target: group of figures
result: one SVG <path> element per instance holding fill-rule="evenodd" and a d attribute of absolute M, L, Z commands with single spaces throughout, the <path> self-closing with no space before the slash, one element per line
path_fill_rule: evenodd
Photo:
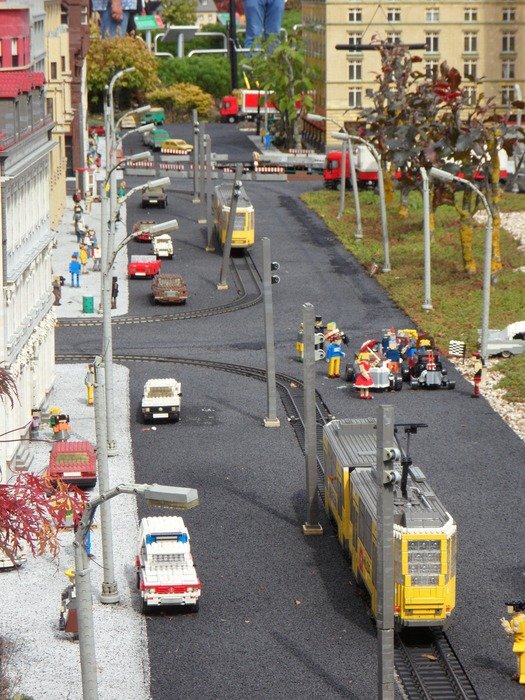
<path fill-rule="evenodd" d="M 414 329 L 405 329 L 397 330 L 391 328 L 383 330 L 381 339 L 373 338 L 362 343 L 353 360 L 346 363 L 345 377 L 359 392 L 359 397 L 365 400 L 373 398 L 370 390 L 388 390 L 401 391 L 404 381 L 413 389 L 425 388 L 436 389 L 455 389 L 455 382 L 449 379 L 440 351 L 436 348 L 432 337 L 419 333 Z M 328 362 L 327 373 L 328 378 L 339 378 L 341 374 L 341 361 L 346 355 L 343 345 L 349 345 L 348 336 L 333 323 L 323 324 L 321 317 L 316 317 L 314 332 L 315 354 L 315 361 L 324 359 Z M 473 377 L 474 385 L 473 398 L 480 396 L 480 386 L 484 365 L 480 353 L 476 351 L 473 355 L 474 359 Z M 296 345 L 296 359 L 302 361 L 304 353 L 303 330 L 301 324 Z"/>

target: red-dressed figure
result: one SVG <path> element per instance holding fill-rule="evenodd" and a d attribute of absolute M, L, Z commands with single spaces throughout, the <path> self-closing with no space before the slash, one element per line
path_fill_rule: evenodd
<path fill-rule="evenodd" d="M 473 381 L 474 383 L 474 389 L 473 398 L 479 398 L 480 394 L 480 384 L 482 379 L 483 371 L 485 364 L 480 352 L 476 351 L 472 353 L 474 358 L 475 358 L 473 371 L 474 371 Z"/>
<path fill-rule="evenodd" d="M 354 387 L 358 388 L 360 392 L 360 399 L 371 399 L 374 397 L 370 394 L 369 389 L 373 384 L 373 380 L 370 373 L 371 366 L 369 353 L 360 353 L 357 358 L 357 362 L 359 367 L 359 373 L 355 380 Z"/>

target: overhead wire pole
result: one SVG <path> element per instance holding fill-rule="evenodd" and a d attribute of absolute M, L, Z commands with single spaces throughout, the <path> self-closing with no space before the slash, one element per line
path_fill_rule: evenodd
<path fill-rule="evenodd" d="M 207 239 L 206 252 L 215 252 L 215 247 L 213 243 L 213 230 L 212 191 L 212 170 L 211 147 L 211 139 L 210 135 L 206 134 L 205 139 L 206 169 L 206 211 L 207 233 Z"/>
<path fill-rule="evenodd" d="M 199 220 L 198 218 L 198 223 L 205 223 L 205 137 L 204 124 L 201 124 L 199 131 L 199 153 L 198 157 L 199 163 L 199 199 L 201 206 L 201 212 Z"/>
<path fill-rule="evenodd" d="M 302 527 L 303 535 L 323 535 L 323 529 L 319 521 L 319 507 L 317 491 L 317 436 L 316 413 L 315 384 L 315 311 L 314 306 L 306 302 L 303 306 L 303 352 L 304 402 L 305 456 L 306 485 L 307 497 L 307 509 L 306 520 Z"/>
<path fill-rule="evenodd" d="M 230 70 L 231 88 L 233 90 L 238 88 L 238 77 L 237 54 L 236 21 L 235 4 L 235 0 L 229 0 L 229 14 L 228 37 L 228 44 L 230 64 Z"/>
<path fill-rule="evenodd" d="M 192 109 L 193 129 L 193 203 L 197 203 L 199 201 L 198 190 L 198 164 L 199 142 L 199 128 L 198 113 L 196 109 Z"/>
<path fill-rule="evenodd" d="M 394 510 L 394 499 L 393 486 L 396 480 L 396 474 L 393 468 L 393 464 L 396 453 L 394 434 L 394 407 L 389 405 L 380 405 L 377 414 L 377 450 L 376 467 L 377 489 L 377 604 L 378 680 L 378 697 L 382 700 L 394 700 L 394 572 L 393 549 Z"/>
<path fill-rule="evenodd" d="M 422 306 L 424 310 L 429 311 L 433 309 L 431 297 L 431 255 L 430 248 L 431 242 L 430 219 L 430 198 L 428 174 L 425 168 L 421 167 L 420 172 L 422 179 L 423 203 L 423 232 L 424 254 L 424 298 Z"/>
<path fill-rule="evenodd" d="M 226 239 L 223 246 L 223 251 L 220 280 L 217 286 L 217 290 L 224 290 L 228 289 L 227 278 L 227 270 L 229 266 L 233 232 L 235 221 L 238 200 L 240 195 L 242 184 L 240 179 L 242 174 L 242 164 L 237 162 L 236 166 L 235 179 L 233 185 L 229 211 Z M 219 237 L 222 235 L 219 230 Z"/>
<path fill-rule="evenodd" d="M 340 187 L 339 208 L 337 216 L 338 219 L 342 218 L 344 211 L 345 202 L 346 186 L 347 173 L 346 172 L 346 164 L 347 154 L 349 150 L 349 141 L 344 139 L 342 146 L 341 171 Z"/>
<path fill-rule="evenodd" d="M 277 407 L 276 392 L 275 342 L 274 341 L 274 325 L 272 291 L 272 277 L 271 246 L 269 237 L 262 237 L 263 257 L 263 286 L 264 318 L 266 353 L 267 415 L 264 419 L 264 427 L 280 427 L 280 422 L 276 414 Z M 277 276 L 276 281 L 279 281 Z"/>

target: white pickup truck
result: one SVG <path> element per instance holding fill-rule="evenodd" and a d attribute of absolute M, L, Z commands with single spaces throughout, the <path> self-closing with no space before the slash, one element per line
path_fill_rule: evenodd
<path fill-rule="evenodd" d="M 164 258 L 173 259 L 173 244 L 171 236 L 168 234 L 162 234 L 153 238 L 152 243 L 153 251 L 157 258 L 157 259 Z"/>
<path fill-rule="evenodd" d="M 178 421 L 180 417 L 181 401 L 181 383 L 172 378 L 166 378 L 164 379 L 150 379 L 145 383 L 141 407 L 144 422 L 160 420 Z"/>
<path fill-rule="evenodd" d="M 189 607 L 192 611 L 197 612 L 201 593 L 201 585 L 195 569 L 190 549 L 189 534 L 182 518 L 178 516 L 145 517 L 140 522 L 136 562 L 137 586 L 141 593 L 143 613 L 158 606 L 173 605 Z"/>

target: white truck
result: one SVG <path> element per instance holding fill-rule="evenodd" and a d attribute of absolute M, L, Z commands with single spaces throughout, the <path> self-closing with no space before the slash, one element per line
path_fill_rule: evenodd
<path fill-rule="evenodd" d="M 190 548 L 190 536 L 181 516 L 159 516 L 143 518 L 140 523 L 136 561 L 137 587 L 140 591 L 142 602 L 142 612 L 161 606 L 173 605 L 189 607 L 194 613 L 198 610 L 201 591 L 201 584 L 195 569 Z"/>
<path fill-rule="evenodd" d="M 153 251 L 157 258 L 157 259 L 164 258 L 173 259 L 173 245 L 171 236 L 168 234 L 161 234 L 163 235 L 155 236 L 152 241 Z"/>
<path fill-rule="evenodd" d="M 145 384 L 141 406 L 142 415 L 144 422 L 160 420 L 178 421 L 180 417 L 181 401 L 181 383 L 172 378 L 166 378 L 162 379 L 148 379 Z"/>

